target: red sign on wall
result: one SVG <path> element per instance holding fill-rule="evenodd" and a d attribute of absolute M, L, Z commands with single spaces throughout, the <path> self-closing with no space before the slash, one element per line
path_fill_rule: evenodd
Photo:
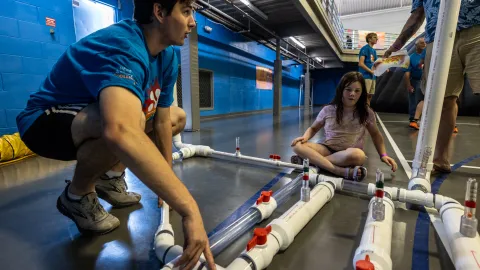
<path fill-rule="evenodd" d="M 56 27 L 56 23 L 55 19 L 47 17 L 46 18 L 46 24 L 47 26 Z"/>

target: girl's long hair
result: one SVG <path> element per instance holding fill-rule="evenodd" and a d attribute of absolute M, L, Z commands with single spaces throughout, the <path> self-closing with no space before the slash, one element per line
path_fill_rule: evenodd
<path fill-rule="evenodd" d="M 336 122 L 341 125 L 343 117 L 343 92 L 346 87 L 355 82 L 360 82 L 362 89 L 361 95 L 355 106 L 354 115 L 356 114 L 358 116 L 360 124 L 365 124 L 368 118 L 368 111 L 367 96 L 365 80 L 361 73 L 353 71 L 345 74 L 341 79 L 336 89 L 336 93 L 334 99 L 329 103 L 336 106 Z"/>

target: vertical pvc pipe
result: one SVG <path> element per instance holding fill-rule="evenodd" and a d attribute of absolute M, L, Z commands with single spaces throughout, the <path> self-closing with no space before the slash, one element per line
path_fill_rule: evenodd
<path fill-rule="evenodd" d="M 438 15 L 435 38 L 427 81 L 422 118 L 417 143 L 415 156 L 412 168 L 412 178 L 409 183 L 409 189 L 420 189 L 426 192 L 431 192 L 431 186 L 429 180 L 431 171 L 433 167 L 433 157 L 439 126 L 443 104 L 454 42 L 461 0 L 442 0 L 440 4 L 440 9 Z M 425 178 L 421 178 L 417 177 L 424 154 L 429 151 L 432 154 L 428 157 L 427 174 Z"/>

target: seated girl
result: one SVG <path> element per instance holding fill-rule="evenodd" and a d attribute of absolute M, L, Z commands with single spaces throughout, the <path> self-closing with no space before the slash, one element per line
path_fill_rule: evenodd
<path fill-rule="evenodd" d="M 321 110 L 313 124 L 307 129 L 302 137 L 297 138 L 292 141 L 293 150 L 297 155 L 292 156 L 291 163 L 302 164 L 304 158 L 309 158 L 310 164 L 350 180 L 361 181 L 367 176 L 367 169 L 362 166 L 366 159 L 363 149 L 367 129 L 381 160 L 391 167 L 392 171 L 396 172 L 397 166 L 396 161 L 387 155 L 382 134 L 378 130 L 374 113 L 367 104 L 367 95 L 364 77 L 358 72 L 349 72 L 343 76 L 336 90 L 336 94 L 332 102 Z M 322 127 L 325 131 L 325 140 L 321 143 L 308 142 Z"/>

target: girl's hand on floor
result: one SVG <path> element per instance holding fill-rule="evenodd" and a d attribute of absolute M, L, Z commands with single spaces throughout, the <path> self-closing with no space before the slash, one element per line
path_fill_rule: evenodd
<path fill-rule="evenodd" d="M 296 145 L 299 142 L 303 143 L 302 144 L 307 142 L 308 141 L 305 137 L 301 136 L 303 137 L 299 137 L 293 140 L 291 145 L 292 147 Z"/>
<path fill-rule="evenodd" d="M 390 157 L 386 156 L 385 156 L 381 158 L 382 162 L 383 162 L 390 166 L 391 167 L 393 172 L 395 172 L 396 171 L 398 167 L 396 162 L 395 161 L 395 160 Z"/>

